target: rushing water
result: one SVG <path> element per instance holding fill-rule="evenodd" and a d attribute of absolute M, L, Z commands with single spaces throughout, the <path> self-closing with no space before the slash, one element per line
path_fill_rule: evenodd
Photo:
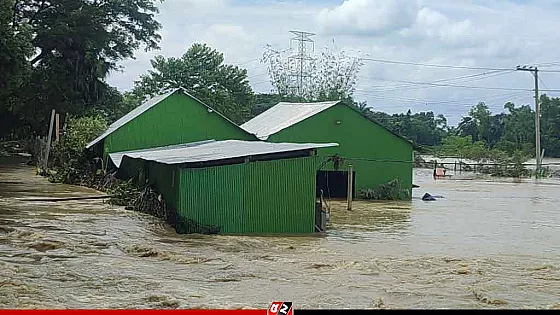
<path fill-rule="evenodd" d="M 179 235 L 153 217 L 105 204 L 99 200 L 48 203 L 23 200 L 32 196 L 81 196 L 96 193 L 88 189 L 50 183 L 34 174 L 34 170 L 21 165 L 1 165 L 0 170 L 0 308 L 266 308 L 271 300 L 294 301 L 294 308 L 539 308 L 560 308 L 560 181 L 544 181 L 432 180 L 430 170 L 415 170 L 415 183 L 420 185 L 411 202 L 354 202 L 353 211 L 347 211 L 344 202 L 331 201 L 332 213 L 327 237 L 252 237 Z M 445 197 L 432 202 L 425 202 L 420 199 L 424 192 Z"/>

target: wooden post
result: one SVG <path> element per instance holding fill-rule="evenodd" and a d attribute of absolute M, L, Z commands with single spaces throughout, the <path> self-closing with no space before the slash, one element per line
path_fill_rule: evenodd
<path fill-rule="evenodd" d="M 48 168 L 48 159 L 50 151 L 51 140 L 52 138 L 52 134 L 55 116 L 55 109 L 53 109 L 51 113 L 51 117 L 50 122 L 48 135 L 46 148 L 45 153 L 43 169 L 46 172 Z"/>
<path fill-rule="evenodd" d="M 56 142 L 59 142 L 60 138 L 60 117 L 59 113 L 56 113 L 55 118 L 55 136 Z"/>
<path fill-rule="evenodd" d="M 348 187 L 347 194 L 348 210 L 352 210 L 353 189 L 353 169 L 352 165 L 349 165 L 348 172 L 348 182 L 347 189 Z"/>
<path fill-rule="evenodd" d="M 456 173 L 457 169 L 457 162 L 455 159 L 454 164 L 454 173 Z"/>

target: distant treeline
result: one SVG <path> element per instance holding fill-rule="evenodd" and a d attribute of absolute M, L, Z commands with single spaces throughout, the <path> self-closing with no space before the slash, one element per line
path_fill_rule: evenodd
<path fill-rule="evenodd" d="M 391 130 L 406 137 L 425 150 L 437 150 L 460 154 L 485 154 L 481 148 L 496 153 L 534 155 L 534 111 L 527 105 L 516 107 L 511 103 L 505 104 L 506 113 L 492 114 L 484 103 L 474 106 L 455 128 L 447 125 L 446 117 L 429 112 L 394 114 L 372 111 L 368 104 L 355 102 L 352 95 L 361 61 L 323 52 L 320 66 L 314 75 L 317 79 L 299 96 L 271 94 L 255 94 L 250 85 L 246 69 L 225 63 L 223 54 L 204 44 L 193 43 L 181 57 L 156 56 L 151 62 L 152 68 L 134 82 L 134 89 L 124 93 L 109 85 L 106 80 L 110 73 L 119 69 L 119 63 L 133 57 L 138 48 L 157 49 L 161 38 L 158 32 L 161 26 L 155 18 L 158 0 L 128 1 L 90 1 L 86 0 L 60 1 L 30 1 L 2 0 L 0 4 L 0 140 L 14 140 L 47 133 L 51 109 L 55 109 L 67 121 L 66 117 L 96 117 L 84 120 L 86 130 L 114 121 L 136 107 L 143 101 L 168 89 L 182 87 L 238 124 L 245 122 L 280 101 L 319 101 L 343 99 Z M 560 100 L 543 95 L 541 127 L 543 148 L 546 156 L 560 157 Z M 268 56 L 271 81 L 276 91 L 288 93 L 285 70 L 274 54 Z"/>
<path fill-rule="evenodd" d="M 373 111 L 368 108 L 362 109 L 364 113 L 389 129 L 411 140 L 426 151 L 441 150 L 448 154 L 460 154 L 460 148 L 470 144 L 475 147 L 483 147 L 490 150 L 497 150 L 508 153 L 521 153 L 528 156 L 534 156 L 535 140 L 535 113 L 528 104 L 517 107 L 510 101 L 504 105 L 505 112 L 493 115 L 483 101 L 472 108 L 461 120 L 457 126 L 448 126 L 446 118 L 442 115 L 436 115 L 432 112 L 407 113 L 390 115 L 386 113 Z M 541 146 L 545 151 L 545 156 L 554 157 L 560 157 L 560 99 L 541 95 Z"/>

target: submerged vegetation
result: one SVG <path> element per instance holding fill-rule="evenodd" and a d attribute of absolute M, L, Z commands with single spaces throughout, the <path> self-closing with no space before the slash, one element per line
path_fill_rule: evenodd
<path fill-rule="evenodd" d="M 363 199 L 370 200 L 409 200 L 411 196 L 408 190 L 402 187 L 402 183 L 398 180 L 395 179 L 386 183 L 378 185 L 375 189 L 365 189 L 358 192 L 359 197 Z"/>

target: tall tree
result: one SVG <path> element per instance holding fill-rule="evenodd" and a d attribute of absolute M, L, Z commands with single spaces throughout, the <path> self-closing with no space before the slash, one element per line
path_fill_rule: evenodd
<path fill-rule="evenodd" d="M 457 131 L 457 135 L 461 137 L 465 137 L 470 136 L 472 141 L 477 141 L 479 138 L 478 134 L 479 135 L 477 126 L 476 122 L 473 118 L 469 116 L 464 116 L 461 120 L 457 126 L 456 131 Z"/>
<path fill-rule="evenodd" d="M 156 49 L 160 37 L 157 32 L 161 25 L 153 18 L 158 9 L 155 5 L 157 0 L 137 0 L 133 1 L 111 0 L 19 0 L 14 3 L 13 22 L 16 30 L 29 29 L 32 35 L 32 43 L 37 54 L 30 61 L 33 73 L 29 81 L 22 89 L 21 101 L 22 107 L 14 109 L 18 115 L 26 118 L 35 129 L 42 129 L 51 107 L 70 114 L 82 114 L 88 109 L 101 103 L 104 97 L 112 93 L 104 80 L 110 71 L 117 69 L 117 61 L 133 57 L 134 51 L 143 45 L 148 49 Z"/>
<path fill-rule="evenodd" d="M 499 147 L 504 150 L 510 152 L 520 150 L 530 155 L 533 150 L 535 142 L 535 134 L 534 130 L 535 126 L 535 113 L 527 104 L 516 108 L 514 103 L 508 102 L 504 106 L 509 112 L 504 121 L 504 134 L 499 144 Z"/>
<path fill-rule="evenodd" d="M 147 75 L 143 75 L 135 83 L 134 93 L 144 98 L 159 94 L 162 90 L 166 89 L 183 87 L 190 93 L 218 111 L 236 123 L 241 123 L 250 118 L 254 95 L 247 79 L 247 70 L 225 64 L 223 54 L 204 44 L 194 43 L 181 58 L 157 56 L 152 62 L 153 70 L 149 70 Z"/>
<path fill-rule="evenodd" d="M 560 98 L 549 98 L 546 94 L 541 97 L 541 132 L 542 147 L 545 151 L 546 156 L 560 157 Z"/>
<path fill-rule="evenodd" d="M 0 0 L 0 137 L 19 125 L 19 118 L 13 114 L 13 109 L 18 103 L 18 93 L 23 83 L 26 81 L 29 70 L 27 59 L 33 51 L 29 29 L 25 27 L 16 29 L 13 19 L 13 14 L 14 0 Z"/>
<path fill-rule="evenodd" d="M 491 120 L 492 115 L 488 107 L 484 102 L 480 102 L 474 107 L 469 111 L 469 114 L 473 119 L 476 125 L 478 139 L 472 139 L 475 140 L 480 140 L 486 142 L 484 143 L 489 143 L 489 136 Z"/>

